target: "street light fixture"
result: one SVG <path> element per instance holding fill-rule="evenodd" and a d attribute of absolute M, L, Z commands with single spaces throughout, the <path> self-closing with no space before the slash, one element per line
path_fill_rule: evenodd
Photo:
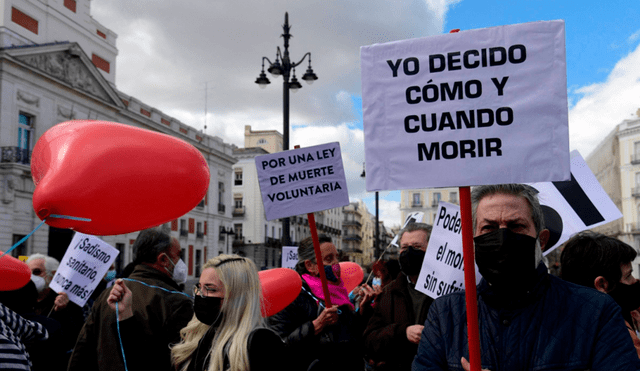
<path fill-rule="evenodd" d="M 266 70 L 276 78 L 282 74 L 283 79 L 283 151 L 289 150 L 289 89 L 295 92 L 302 87 L 295 75 L 295 68 L 304 62 L 308 56 L 308 68 L 301 79 L 311 85 L 317 78 L 311 66 L 311 53 L 307 52 L 297 63 L 291 61 L 289 54 L 289 40 L 292 36 L 289 32 L 291 28 L 288 21 L 288 13 L 285 11 L 285 22 L 283 26 L 284 33 L 281 35 L 284 39 L 284 51 L 283 53 L 278 45 L 274 63 L 267 57 L 262 56 L 262 70 L 255 82 L 262 88 L 266 87 L 270 82 L 265 73 L 265 59 L 270 66 Z M 282 245 L 286 246 L 290 244 L 290 227 L 288 216 L 282 223 L 282 230 L 283 234 Z"/>
<path fill-rule="evenodd" d="M 376 219 L 375 240 L 375 244 L 374 248 L 375 254 L 374 258 L 376 258 L 376 259 L 380 257 L 379 244 L 379 193 L 377 190 L 375 193 L 375 215 Z M 363 172 L 361 173 L 361 177 L 364 178 L 366 177 L 365 169 L 365 165 L 363 162 Z"/>

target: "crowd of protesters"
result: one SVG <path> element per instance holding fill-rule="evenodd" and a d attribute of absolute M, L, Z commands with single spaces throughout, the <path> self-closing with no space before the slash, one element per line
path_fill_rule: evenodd
<path fill-rule="evenodd" d="M 319 235 L 321 264 L 317 262 L 312 238 L 299 242 L 297 270 L 303 286 L 291 304 L 271 317 L 262 318 L 262 294 L 257 269 L 252 260 L 236 255 L 221 255 L 207 261 L 195 287 L 187 295 L 179 289 L 186 279 L 186 266 L 180 257 L 180 244 L 165 227 L 141 231 L 133 247 L 135 258 L 123 279 L 116 279 L 113 266 L 83 309 L 71 302 L 65 293 L 56 293 L 48 287 L 59 265 L 57 260 L 37 253 L 27 260 L 33 279 L 19 290 L 0 292 L 0 370 L 173 370 L 178 371 L 239 370 L 470 370 L 464 292 L 455 292 L 434 300 L 415 288 L 432 230 L 427 224 L 415 223 L 407 225 L 399 234 L 399 260 L 383 259 L 374 263 L 360 285 L 348 293 L 341 278 L 338 250 L 329 236 Z M 549 238 L 535 190 L 523 184 L 474 187 L 472 194 L 475 259 L 483 278 L 477 288 L 482 370 L 640 370 L 640 341 L 638 337 L 640 282 L 632 276 L 631 262 L 637 257 L 636 249 L 614 238 L 590 232 L 577 234 L 562 247 L 561 278 L 550 275 L 541 255 Z M 324 289 L 321 277 L 321 266 L 328 285 Z"/>

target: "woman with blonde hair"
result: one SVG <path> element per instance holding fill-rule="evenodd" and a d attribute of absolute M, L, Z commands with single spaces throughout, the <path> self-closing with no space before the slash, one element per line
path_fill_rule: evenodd
<path fill-rule="evenodd" d="M 173 346 L 171 350 L 172 362 L 178 371 L 244 371 L 271 370 L 275 367 L 281 369 L 280 365 L 274 364 L 274 360 L 281 361 L 286 358 L 284 354 L 284 344 L 277 334 L 266 328 L 261 312 L 261 285 L 255 265 L 251 260 L 235 255 L 220 255 L 206 262 L 198 283 L 194 288 L 194 317 L 181 331 L 181 341 Z M 119 295 L 115 285 L 112 294 L 118 302 Z"/>

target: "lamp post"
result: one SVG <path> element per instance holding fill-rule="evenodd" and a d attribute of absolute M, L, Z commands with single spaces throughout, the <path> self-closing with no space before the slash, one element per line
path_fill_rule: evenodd
<path fill-rule="evenodd" d="M 379 193 L 377 190 L 375 193 L 375 215 L 376 219 L 375 234 L 375 243 L 374 248 L 375 254 L 374 258 L 376 258 L 376 259 L 380 257 L 379 244 Z M 361 177 L 364 178 L 366 177 L 364 162 L 363 164 L 363 172 L 361 173 Z"/>
<path fill-rule="evenodd" d="M 288 50 L 289 44 L 289 40 L 292 36 L 289 31 L 291 27 L 288 22 L 288 13 L 285 11 L 285 22 L 283 26 L 284 33 L 281 35 L 284 39 L 284 49 L 283 53 L 278 45 L 275 60 L 273 63 L 266 57 L 262 57 L 262 70 L 259 76 L 255 81 L 261 88 L 265 88 L 270 82 L 265 73 L 265 59 L 270 67 L 266 70 L 275 77 L 282 75 L 283 79 L 283 151 L 289 150 L 289 89 L 295 92 L 302 87 L 295 75 L 295 68 L 301 64 L 308 56 L 308 67 L 305 74 L 301 78 L 309 84 L 312 84 L 317 78 L 311 67 L 311 53 L 307 52 L 297 63 L 291 61 Z M 290 240 L 289 217 L 283 219 L 282 226 L 283 238 L 282 245 L 286 246 L 290 244 Z"/>
<path fill-rule="evenodd" d="M 226 234 L 226 249 L 225 253 L 228 254 L 229 254 L 229 240 L 230 236 L 236 236 L 232 227 L 229 227 L 229 229 L 222 232 L 220 232 Z"/>

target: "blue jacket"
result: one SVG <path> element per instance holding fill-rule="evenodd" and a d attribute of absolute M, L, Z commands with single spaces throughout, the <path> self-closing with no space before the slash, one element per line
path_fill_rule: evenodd
<path fill-rule="evenodd" d="M 537 269 L 537 277 L 532 289 L 517 298 L 513 296 L 506 298 L 495 294 L 484 279 L 478 286 L 478 306 L 482 367 L 492 371 L 543 370 L 589 370 L 593 371 L 630 370 L 640 370 L 640 362 L 621 315 L 620 308 L 610 297 L 595 290 L 570 283 L 548 274 L 546 266 L 541 263 Z M 431 306 L 416 356 L 411 370 L 462 370 L 461 357 L 469 358 L 464 292 L 457 292 L 437 299 Z"/>

